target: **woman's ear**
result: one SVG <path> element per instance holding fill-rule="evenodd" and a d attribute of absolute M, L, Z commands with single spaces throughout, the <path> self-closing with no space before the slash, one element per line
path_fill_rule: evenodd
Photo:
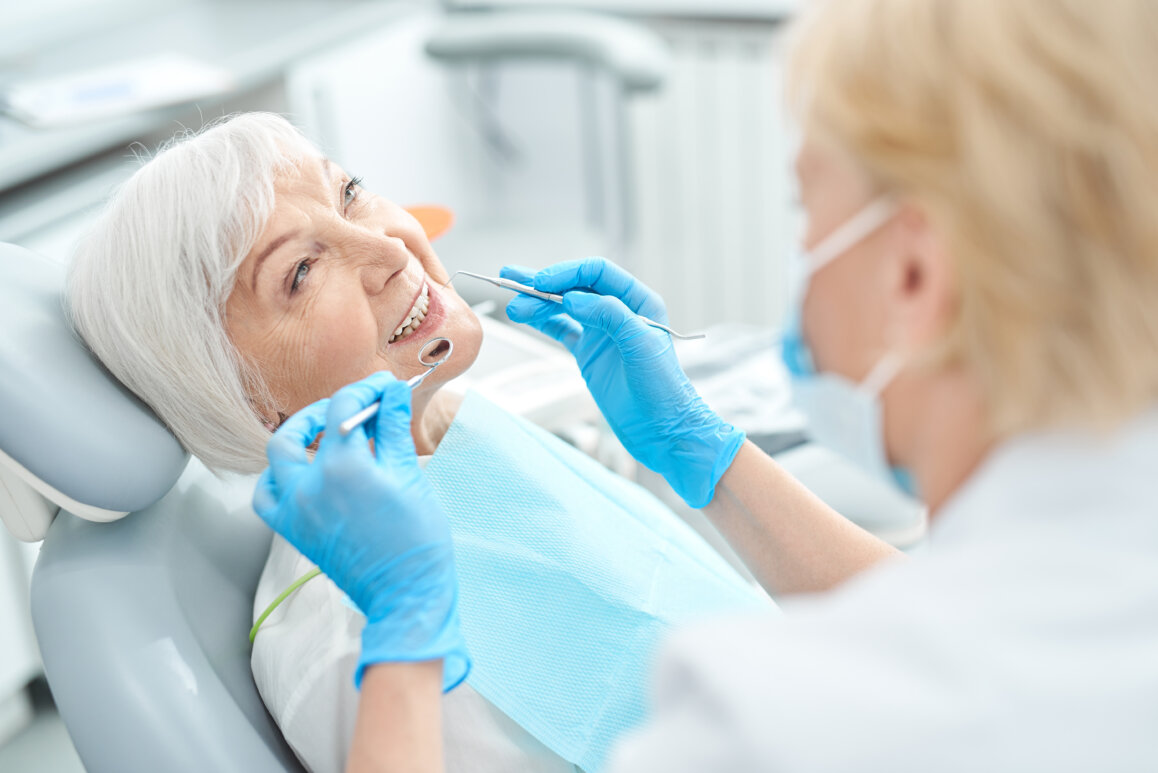
<path fill-rule="evenodd" d="M 262 421 L 264 427 L 272 433 L 276 431 L 285 422 L 288 417 L 285 413 L 278 411 L 277 414 L 277 418 L 276 422 L 268 418 L 264 418 Z"/>
<path fill-rule="evenodd" d="M 940 338 L 946 328 L 956 301 L 956 278 L 953 263 L 943 240 L 924 212 L 911 205 L 905 205 L 897 216 L 898 239 L 900 248 L 890 276 L 892 307 L 890 314 L 894 346 L 912 351 L 921 349 Z"/>

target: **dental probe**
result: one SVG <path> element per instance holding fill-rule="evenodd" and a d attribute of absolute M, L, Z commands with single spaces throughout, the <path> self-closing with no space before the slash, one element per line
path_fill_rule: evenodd
<path fill-rule="evenodd" d="M 418 361 L 429 369 L 408 379 L 406 383 L 412 390 L 418 387 L 435 369 L 446 361 L 453 351 L 453 342 L 443 337 L 438 337 L 428 340 L 420 349 L 418 355 Z M 355 428 L 375 416 L 380 408 L 381 403 L 376 401 L 340 424 L 338 430 L 342 436 L 346 436 Z M 431 344 L 444 341 L 448 347 L 446 352 L 440 359 L 430 362 L 423 359 L 423 352 L 431 348 Z"/>
<path fill-rule="evenodd" d="M 498 287 L 556 303 L 562 303 L 563 295 L 544 292 L 512 280 L 500 277 L 491 277 L 467 271 L 459 270 L 442 286 L 447 286 L 460 274 L 490 283 Z M 677 332 L 665 325 L 640 315 L 635 315 L 646 324 L 666 332 L 673 337 L 682 340 L 693 340 L 705 338 L 707 334 L 682 334 Z"/>

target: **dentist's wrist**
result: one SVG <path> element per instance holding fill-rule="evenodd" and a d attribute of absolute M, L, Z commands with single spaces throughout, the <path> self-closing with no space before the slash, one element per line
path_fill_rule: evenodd
<path fill-rule="evenodd" d="M 460 627 L 457 607 L 458 589 L 451 542 L 444 542 L 417 547 L 382 567 L 379 579 L 370 582 L 363 595 L 353 600 L 368 618 L 362 632 L 362 648 L 354 685 L 360 685 L 365 669 L 376 662 L 414 662 L 439 659 L 444 661 L 444 691 L 448 691 L 463 681 L 470 671 L 471 662 Z"/>
<path fill-rule="evenodd" d="M 404 621 L 388 618 L 376 621 L 367 621 L 362 633 L 362 645 L 354 680 L 359 690 L 367 670 L 376 665 L 391 663 L 418 663 L 438 660 L 442 663 L 442 692 L 448 692 L 463 682 L 471 672 L 472 662 L 460 627 L 456 599 L 447 616 L 439 620 L 437 627 L 431 630 L 407 628 Z"/>
<path fill-rule="evenodd" d="M 347 771 L 442 771 L 444 767 L 442 755 L 441 664 L 437 661 L 379 664 L 368 669 L 359 701 L 358 714 L 346 764 Z"/>
<path fill-rule="evenodd" d="M 707 506 L 712 500 L 718 483 L 732 463 L 746 439 L 746 433 L 711 413 L 709 421 L 689 432 L 684 432 L 672 440 L 670 463 L 661 473 L 676 492 L 691 508 L 700 509 Z"/>

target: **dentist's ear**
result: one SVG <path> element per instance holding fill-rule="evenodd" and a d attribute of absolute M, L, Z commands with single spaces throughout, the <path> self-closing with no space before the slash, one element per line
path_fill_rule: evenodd
<path fill-rule="evenodd" d="M 905 204 L 897 215 L 898 234 L 901 247 L 889 275 L 891 302 L 889 333 L 893 345 L 903 350 L 917 351 L 940 339 L 950 324 L 957 305 L 957 281 L 955 265 L 943 238 L 925 212 L 911 204 Z"/>

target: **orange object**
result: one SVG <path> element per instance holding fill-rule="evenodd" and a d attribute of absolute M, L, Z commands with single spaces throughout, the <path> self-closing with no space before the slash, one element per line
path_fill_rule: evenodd
<path fill-rule="evenodd" d="M 406 211 L 415 217 L 422 226 L 428 238 L 433 240 L 445 233 L 452 226 L 454 219 L 454 213 L 447 208 L 431 205 L 405 206 Z"/>

